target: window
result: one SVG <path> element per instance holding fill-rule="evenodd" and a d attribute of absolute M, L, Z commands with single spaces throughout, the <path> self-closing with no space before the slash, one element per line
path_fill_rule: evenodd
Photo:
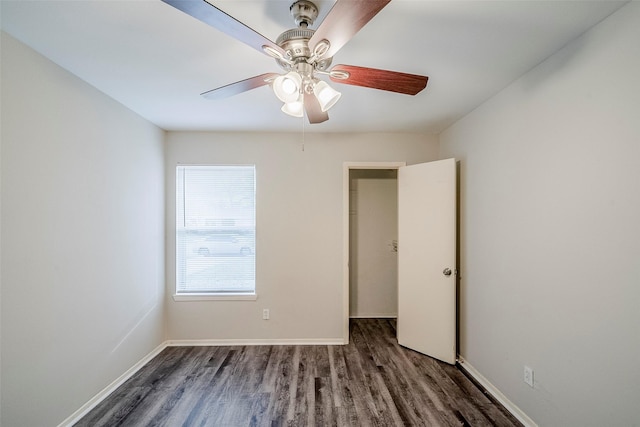
<path fill-rule="evenodd" d="M 176 295 L 255 295 L 255 166 L 249 166 L 178 166 L 176 188 Z"/>

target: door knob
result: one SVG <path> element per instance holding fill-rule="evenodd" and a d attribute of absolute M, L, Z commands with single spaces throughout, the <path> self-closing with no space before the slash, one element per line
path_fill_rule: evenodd
<path fill-rule="evenodd" d="M 452 272 L 450 268 L 446 268 L 443 270 L 443 274 L 448 277 L 449 276 L 453 273 Z"/>

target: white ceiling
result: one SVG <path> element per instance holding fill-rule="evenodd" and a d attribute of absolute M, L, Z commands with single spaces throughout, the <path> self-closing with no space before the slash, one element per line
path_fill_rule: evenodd
<path fill-rule="evenodd" d="M 67 1 L 1 0 L 2 29 L 165 130 L 300 131 L 303 122 L 280 112 L 281 104 L 267 86 L 221 100 L 205 100 L 198 95 L 210 89 L 267 72 L 281 72 L 274 60 L 158 0 L 75 0 Z M 334 57 L 333 63 L 355 65 L 428 75 L 430 79 L 426 89 L 414 97 L 389 92 L 332 83 L 344 95 L 330 111 L 329 122 L 305 126 L 306 132 L 415 132 L 438 133 L 473 109 L 550 55 L 623 5 L 627 1 L 515 1 L 463 1 L 393 0 L 343 48 Z M 210 0 L 213 4 L 273 41 L 284 30 L 295 26 L 289 12 L 290 0 Z M 319 0 L 320 22 L 334 3 L 329 0 Z"/>

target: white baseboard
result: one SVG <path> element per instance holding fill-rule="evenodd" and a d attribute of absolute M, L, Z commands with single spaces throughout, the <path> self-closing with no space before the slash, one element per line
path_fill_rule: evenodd
<path fill-rule="evenodd" d="M 270 345 L 344 345 L 342 338 L 324 338 L 322 339 L 213 339 L 191 340 L 171 340 L 167 341 L 167 346 L 247 346 Z"/>
<path fill-rule="evenodd" d="M 147 363 L 159 354 L 163 350 L 167 347 L 167 342 L 165 341 L 149 353 L 119 377 L 92 398 L 76 411 L 58 425 L 58 427 L 68 427 L 72 426 L 107 397 L 121 385 L 130 378 L 137 372 Z"/>
<path fill-rule="evenodd" d="M 517 406 L 513 403 L 497 388 L 469 363 L 460 356 L 458 356 L 458 360 L 459 366 L 463 369 L 483 387 L 485 388 L 487 392 L 501 404 L 516 418 L 526 427 L 538 427 L 536 423 Z"/>

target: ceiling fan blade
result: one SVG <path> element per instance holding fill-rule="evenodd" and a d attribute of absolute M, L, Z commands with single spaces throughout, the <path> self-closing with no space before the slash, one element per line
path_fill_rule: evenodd
<path fill-rule="evenodd" d="M 334 5 L 309 41 L 309 46 L 312 52 L 318 43 L 323 40 L 328 40 L 330 43 L 330 47 L 323 57 L 331 57 L 340 49 L 363 27 L 383 8 L 392 0 L 338 0 Z"/>
<path fill-rule="evenodd" d="M 417 75 L 399 72 L 340 64 L 333 67 L 330 72 L 330 77 L 333 82 L 360 86 L 411 95 L 415 95 L 425 88 L 428 80 L 427 76 Z M 348 78 L 342 78 L 339 77 L 341 73 L 348 73 Z"/>
<path fill-rule="evenodd" d="M 315 94 L 311 93 L 304 93 L 304 108 L 310 123 L 313 124 L 321 123 L 329 119 L 328 113 L 321 110 L 320 104 Z"/>
<path fill-rule="evenodd" d="M 285 54 L 284 50 L 273 42 L 246 25 L 209 3 L 203 0 L 161 0 L 164 2 L 201 21 L 248 45 L 265 54 L 270 55 L 264 49 L 264 45 L 283 55 Z"/>
<path fill-rule="evenodd" d="M 211 100 L 225 98 L 250 90 L 266 85 L 271 84 L 269 83 L 279 75 L 276 73 L 267 73 L 233 83 L 205 92 L 201 94 L 204 98 Z"/>

